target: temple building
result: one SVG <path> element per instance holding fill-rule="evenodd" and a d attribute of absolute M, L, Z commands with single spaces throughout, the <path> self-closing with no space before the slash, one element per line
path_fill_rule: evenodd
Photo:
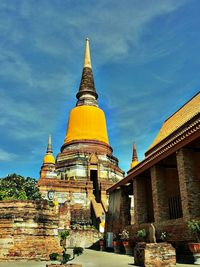
<path fill-rule="evenodd" d="M 94 82 L 90 55 L 89 40 L 86 38 L 86 44 L 84 62 L 81 81 L 78 93 L 76 94 L 77 100 L 76 106 L 72 109 L 69 116 L 67 129 L 65 138 L 59 154 L 57 156 L 55 161 L 52 153 L 51 138 L 49 138 L 47 150 L 40 173 L 40 177 L 38 184 L 40 190 L 44 198 L 52 200 L 59 205 L 66 203 L 70 209 L 68 218 L 69 224 L 80 223 L 87 223 L 92 220 L 93 224 L 103 229 L 108 203 L 106 194 L 106 190 L 116 182 L 123 178 L 124 172 L 118 167 L 118 159 L 112 155 L 113 150 L 109 143 L 105 115 L 102 109 L 98 108 L 98 95 L 96 91 Z"/>
<path fill-rule="evenodd" d="M 168 235 L 168 241 L 175 242 L 185 242 L 192 241 L 192 236 L 187 227 L 187 221 L 193 219 L 200 219 L 200 160 L 200 91 L 191 99 L 164 122 L 157 136 L 145 154 L 145 158 L 141 162 L 132 165 L 125 178 L 118 182 L 107 190 L 109 194 L 109 208 L 106 223 L 106 231 L 117 233 L 128 227 L 133 238 L 135 232 L 139 229 L 145 228 L 148 230 L 149 225 L 153 223 L 156 229 L 156 235 L 159 240 L 161 233 L 166 232 Z M 131 220 L 132 207 L 131 206 L 131 197 L 134 197 L 134 220 Z"/>

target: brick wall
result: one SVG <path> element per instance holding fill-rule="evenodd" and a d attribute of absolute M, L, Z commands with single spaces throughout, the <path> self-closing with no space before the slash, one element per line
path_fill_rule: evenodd
<path fill-rule="evenodd" d="M 152 190 L 153 191 L 152 196 L 153 194 L 154 213 L 155 222 L 159 222 L 165 220 L 169 218 L 169 211 L 168 207 L 167 194 L 165 181 L 164 168 L 160 166 L 156 165 L 154 165 L 151 169 Z"/>
<path fill-rule="evenodd" d="M 36 202 L 32 201 L 0 201 L 0 260 L 23 259 L 40 259 L 45 260 L 49 258 L 49 254 L 53 252 L 61 252 L 61 249 L 59 243 L 58 233 L 57 229 L 58 225 L 58 218 L 53 209 L 54 208 L 49 207 L 48 203 L 45 201 Z"/>
<path fill-rule="evenodd" d="M 198 216 L 200 216 L 200 204 L 199 206 L 200 198 L 200 188 L 199 169 L 200 165 L 199 160 L 199 153 L 194 153 L 192 150 L 188 149 L 180 149 L 177 153 L 177 163 L 179 176 L 180 188 L 182 203 L 183 214 L 184 218 L 189 219 Z"/>
<path fill-rule="evenodd" d="M 156 233 L 156 238 L 159 243 L 161 241 L 160 237 L 162 232 L 166 232 L 168 235 L 168 237 L 166 241 L 169 242 L 176 243 L 181 242 L 185 243 L 194 241 L 195 240 L 195 236 L 191 234 L 187 227 L 187 221 L 186 221 L 181 218 L 173 220 L 169 220 L 162 222 L 157 223 L 153 223 L 155 227 Z M 143 229 L 145 228 L 148 234 L 148 232 L 150 224 L 148 223 L 144 223 L 146 224 L 141 224 L 137 226 L 136 225 L 132 225 L 128 227 L 129 232 L 130 230 L 130 235 L 132 240 L 136 241 L 136 233 L 139 229 Z M 148 242 L 148 238 L 147 236 L 147 240 Z M 196 218 L 199 219 L 200 221 L 200 218 Z"/>

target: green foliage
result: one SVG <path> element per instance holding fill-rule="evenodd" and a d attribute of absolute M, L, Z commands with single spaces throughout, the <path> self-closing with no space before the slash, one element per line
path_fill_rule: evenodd
<path fill-rule="evenodd" d="M 18 175 L 14 173 L 7 176 L 8 177 L 2 178 L 0 180 L 0 200 L 36 200 L 41 199 L 41 195 L 36 185 L 37 181 L 33 178 L 27 177 L 26 178 L 20 175 Z"/>
<path fill-rule="evenodd" d="M 50 259 L 50 260 L 54 261 L 58 260 L 58 258 L 59 254 L 57 253 L 52 253 L 49 255 Z"/>
<path fill-rule="evenodd" d="M 66 244 L 66 242 L 61 242 L 61 247 L 62 245 L 63 249 L 62 255 L 60 255 L 57 253 L 51 253 L 49 256 L 52 261 L 55 260 L 60 260 L 61 264 L 65 264 L 69 261 L 73 260 L 76 257 L 74 256 L 78 256 L 82 254 L 84 249 L 81 247 L 74 247 L 73 251 L 73 255 L 71 258 L 71 255 L 67 253 Z M 59 232 L 60 240 L 62 241 L 66 241 L 66 239 L 70 234 L 71 233 L 67 230 L 65 229 Z"/>
<path fill-rule="evenodd" d="M 63 240 L 67 240 L 66 239 L 69 235 L 70 234 L 68 230 L 63 230 L 60 232 L 59 233 L 60 238 L 63 242 Z"/>
<path fill-rule="evenodd" d="M 73 251 L 73 255 L 74 255 L 78 256 L 82 254 L 84 249 L 81 247 L 74 247 Z"/>
<path fill-rule="evenodd" d="M 200 221 L 194 220 L 189 221 L 187 222 L 187 226 L 191 233 L 193 233 L 195 235 L 197 242 L 200 242 Z"/>
<path fill-rule="evenodd" d="M 130 238 L 130 234 L 128 230 L 124 229 L 121 234 L 121 240 L 124 241 L 128 241 Z"/>
<path fill-rule="evenodd" d="M 137 237 L 140 238 L 146 238 L 147 234 L 145 229 L 140 229 L 142 230 L 138 230 L 136 234 Z"/>
<path fill-rule="evenodd" d="M 71 256 L 72 255 L 68 254 L 64 251 L 63 250 L 62 261 L 61 259 L 61 264 L 66 264 L 68 261 L 73 260 L 74 256 L 73 258 L 70 258 Z"/>
<path fill-rule="evenodd" d="M 74 259 L 76 255 L 77 256 L 78 256 L 82 254 L 83 252 L 83 248 L 81 247 L 74 247 L 73 252 L 73 257 L 71 257 L 71 255 L 66 253 L 66 249 L 64 249 L 62 255 L 61 264 L 65 264 L 70 261 Z"/>

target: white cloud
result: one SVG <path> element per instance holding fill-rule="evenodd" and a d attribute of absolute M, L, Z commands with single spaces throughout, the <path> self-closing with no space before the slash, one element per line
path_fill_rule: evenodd
<path fill-rule="evenodd" d="M 22 41 L 26 34 L 32 41 L 31 46 L 53 56 L 68 57 L 69 62 L 72 56 L 71 51 L 77 49 L 79 56 L 82 51 L 83 43 L 83 39 L 87 34 L 93 40 L 93 45 L 98 52 L 98 64 L 104 64 L 107 62 L 122 60 L 130 51 L 130 47 L 140 45 L 139 41 L 151 21 L 160 16 L 173 12 L 185 3 L 185 0 L 180 1 L 168 0 L 169 1 L 151 0 L 142 1 L 140 0 L 131 0 L 124 2 L 119 2 L 107 1 L 95 2 L 89 1 L 85 4 L 74 6 L 66 4 L 66 9 L 54 2 L 41 1 L 37 5 L 32 1 L 21 1 L 19 6 L 15 5 L 15 10 L 22 18 L 27 23 L 29 31 L 25 31 L 21 24 L 16 30 L 15 23 L 15 19 L 11 20 L 9 17 L 6 21 L 2 21 L 2 25 L 8 33 L 8 20 L 10 25 L 11 33 L 8 37 L 16 40 Z M 168 51 L 157 50 L 158 55 L 166 54 Z M 77 53 L 73 53 L 73 59 L 78 59 Z M 8 4 L 10 10 L 13 10 L 13 6 Z"/>
<path fill-rule="evenodd" d="M 17 155 L 13 153 L 8 152 L 2 149 L 0 149 L 0 161 L 11 161 L 16 159 L 17 157 Z"/>
<path fill-rule="evenodd" d="M 31 86 L 32 84 L 32 76 L 31 69 L 29 64 L 19 53 L 12 50 L 8 50 L 7 48 L 4 48 L 0 50 L 0 62 L 1 66 L 0 71 L 0 75 L 4 78 L 9 78 L 9 80 L 19 81 L 23 81 L 27 85 Z"/>

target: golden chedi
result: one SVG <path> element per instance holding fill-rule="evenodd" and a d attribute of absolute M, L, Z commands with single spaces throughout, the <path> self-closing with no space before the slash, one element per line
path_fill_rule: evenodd
<path fill-rule="evenodd" d="M 51 136 L 49 135 L 47 148 L 46 153 L 43 159 L 43 164 L 41 168 L 40 175 L 40 177 L 45 178 L 50 177 L 48 176 L 54 177 L 56 176 L 55 169 L 55 159 L 53 155 L 52 146 Z"/>
<path fill-rule="evenodd" d="M 133 150 L 132 159 L 131 166 L 129 167 L 133 168 L 138 164 L 138 160 L 136 148 L 136 144 L 134 142 L 133 146 Z"/>
<path fill-rule="evenodd" d="M 76 95 L 77 99 L 76 105 L 71 111 L 69 116 L 66 134 L 61 150 L 56 159 L 55 167 L 57 175 L 57 179 L 39 179 L 40 190 L 45 198 L 48 198 L 48 191 L 54 191 L 55 197 L 59 204 L 66 202 L 70 204 L 71 224 L 75 223 L 82 220 L 87 221 L 92 221 L 94 225 L 99 226 L 102 230 L 105 220 L 105 214 L 107 206 L 107 200 L 106 189 L 112 185 L 117 181 L 123 178 L 124 172 L 118 167 L 118 159 L 112 155 L 113 150 L 109 144 L 106 123 L 106 119 L 103 110 L 98 107 L 98 95 L 95 88 L 90 56 L 89 41 L 87 37 L 86 44 L 84 62 L 81 80 L 78 92 Z M 81 218 L 76 217 L 81 213 Z"/>

